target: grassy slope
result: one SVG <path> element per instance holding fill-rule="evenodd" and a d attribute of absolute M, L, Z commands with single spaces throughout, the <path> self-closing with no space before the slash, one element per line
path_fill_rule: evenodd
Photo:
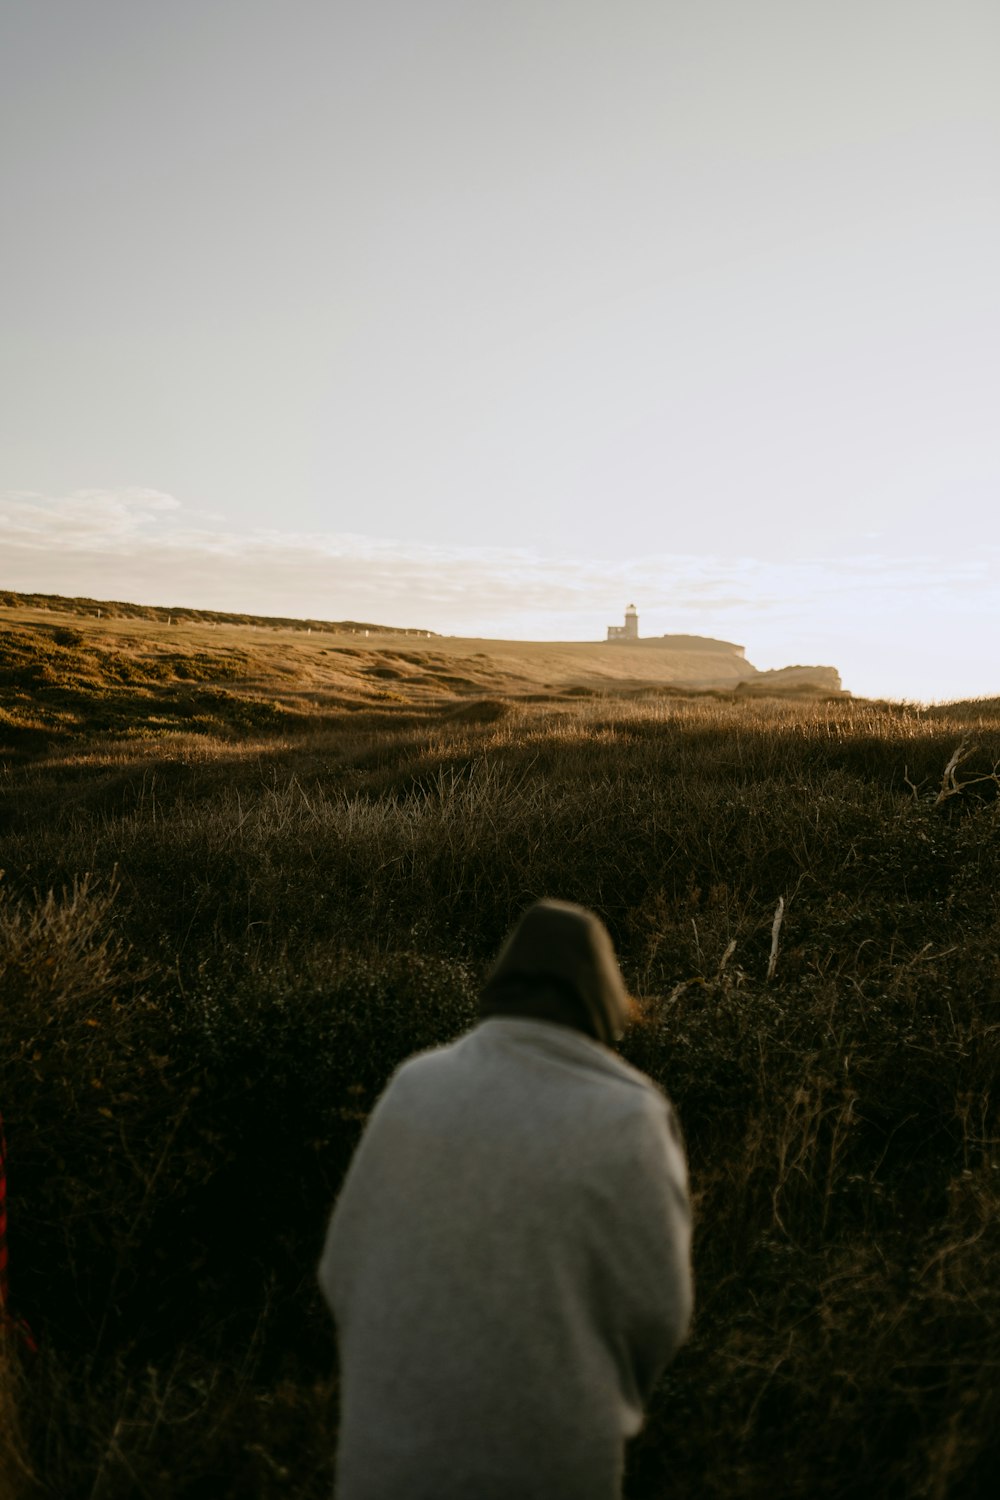
<path fill-rule="evenodd" d="M 0 726 L 10 747 L 19 739 L 35 749 L 46 732 L 77 732 L 87 728 L 139 733 L 186 727 L 220 729 L 229 717 L 241 733 L 255 724 L 272 728 L 281 717 L 292 722 L 315 711 L 395 703 L 415 705 L 473 696 L 617 692 L 669 686 L 730 690 L 759 681 L 769 688 L 804 669 L 787 669 L 785 674 L 758 674 L 738 653 L 596 643 L 506 642 L 387 633 L 267 627 L 217 620 L 116 617 L 106 618 L 22 606 L 0 608 Z M 191 701 L 190 684 L 200 684 L 197 706 Z"/>
<path fill-rule="evenodd" d="M 381 631 L 391 628 L 368 622 L 346 621 L 334 622 L 295 617 L 279 617 L 196 609 L 188 606 L 139 605 L 134 602 L 99 600 L 82 597 L 20 593 L 0 588 L 0 609 L 39 611 L 44 617 L 65 616 L 98 621 L 154 621 L 166 624 L 199 623 L 217 626 L 285 627 L 304 634 L 311 629 L 331 631 Z M 406 633 L 429 635 L 434 633 L 421 630 Z"/>
<path fill-rule="evenodd" d="M 627 1496 L 984 1496 L 992 1493 L 1000 1425 L 1000 1146 L 994 1089 L 1000 1058 L 1000 847 L 994 766 L 1000 758 L 1000 703 L 931 710 L 844 702 L 548 696 L 529 678 L 506 697 L 494 663 L 465 691 L 418 676 L 365 678 L 352 658 L 336 691 L 316 649 L 219 630 L 206 684 L 185 675 L 210 646 L 177 633 L 69 641 L 75 675 L 47 642 L 25 704 L 49 727 L 5 762 L 0 803 L 0 1097 L 10 1144 L 12 1289 L 41 1338 L 41 1356 L 24 1364 L 0 1345 L 0 1474 L 21 1497 L 325 1496 L 337 1397 L 330 1332 L 310 1281 L 325 1218 L 367 1110 L 398 1059 L 469 1024 L 477 982 L 509 923 L 534 895 L 555 893 L 593 905 L 607 918 L 644 1014 L 624 1050 L 673 1093 L 688 1137 L 697 1207 L 698 1320 L 631 1455 Z M 189 719 L 155 724 L 141 703 L 168 693 L 192 705 Z M 244 729 L 222 693 L 276 705 L 275 716 Z M 966 735 L 976 744 L 941 797 L 943 770 Z M 767 978 L 777 897 L 787 900 L 772 979 Z M 118 716 L 102 730 L 94 706 L 108 693 Z M 53 730 L 60 691 L 79 717 Z"/>

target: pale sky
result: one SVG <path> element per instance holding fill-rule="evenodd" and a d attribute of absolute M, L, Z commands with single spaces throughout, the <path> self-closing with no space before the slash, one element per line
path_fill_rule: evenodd
<path fill-rule="evenodd" d="M 929 699 L 1000 693 L 1000 3 L 990 0 L 238 0 L 7 0 L 0 20 L 0 587 L 403 625 L 498 637 L 597 639 L 634 599 L 644 634 L 692 632 L 738 640 L 756 665 L 835 664 L 855 693 Z"/>

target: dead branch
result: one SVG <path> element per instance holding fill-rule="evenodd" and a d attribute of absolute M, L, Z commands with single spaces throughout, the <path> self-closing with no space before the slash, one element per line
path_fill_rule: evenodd
<path fill-rule="evenodd" d="M 771 948 L 766 977 L 768 982 L 772 979 L 776 970 L 778 954 L 779 938 L 785 907 L 785 901 L 783 896 L 779 896 L 772 925 L 771 938 Z"/>
<path fill-rule="evenodd" d="M 971 756 L 978 748 L 976 744 L 970 745 L 964 739 L 953 752 L 943 772 L 941 786 L 933 806 L 937 806 L 953 796 L 959 795 L 970 786 L 986 782 L 990 782 L 1000 787 L 1000 763 L 995 764 L 991 772 L 978 775 L 959 781 L 956 773 L 959 766 Z"/>
<path fill-rule="evenodd" d="M 717 971 L 717 978 L 721 978 L 728 962 L 737 947 L 736 939 L 731 939 L 728 944 L 720 960 Z"/>

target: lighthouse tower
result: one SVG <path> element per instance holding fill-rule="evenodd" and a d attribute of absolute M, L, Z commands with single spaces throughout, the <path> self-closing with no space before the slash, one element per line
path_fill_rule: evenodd
<path fill-rule="evenodd" d="M 633 602 L 626 607 L 623 626 L 608 626 L 607 631 L 607 639 L 622 642 L 635 641 L 639 639 L 638 624 L 638 612 Z"/>

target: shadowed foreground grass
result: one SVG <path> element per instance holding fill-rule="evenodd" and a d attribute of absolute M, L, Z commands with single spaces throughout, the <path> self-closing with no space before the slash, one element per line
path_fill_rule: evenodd
<path fill-rule="evenodd" d="M 697 1210 L 695 1327 L 630 1454 L 627 1496 L 976 1497 L 992 1494 L 1000 1463 L 1000 1170 L 996 1093 L 1000 1047 L 999 704 L 930 710 L 855 703 L 757 703 L 649 697 L 638 702 L 480 703 L 325 716 L 295 728 L 254 724 L 252 737 L 173 732 L 140 740 L 97 733 L 8 763 L 0 812 L 0 1102 L 8 1132 L 12 1296 L 39 1336 L 40 1355 L 22 1360 L 10 1336 L 0 1343 L 0 1483 L 13 1500 L 328 1495 L 337 1403 L 332 1334 L 312 1280 L 326 1219 L 367 1111 L 395 1065 L 413 1049 L 448 1040 L 472 1022 L 477 984 L 510 923 L 532 898 L 554 894 L 592 906 L 607 920 L 643 1012 L 623 1051 L 671 1091 L 687 1134 Z"/>

